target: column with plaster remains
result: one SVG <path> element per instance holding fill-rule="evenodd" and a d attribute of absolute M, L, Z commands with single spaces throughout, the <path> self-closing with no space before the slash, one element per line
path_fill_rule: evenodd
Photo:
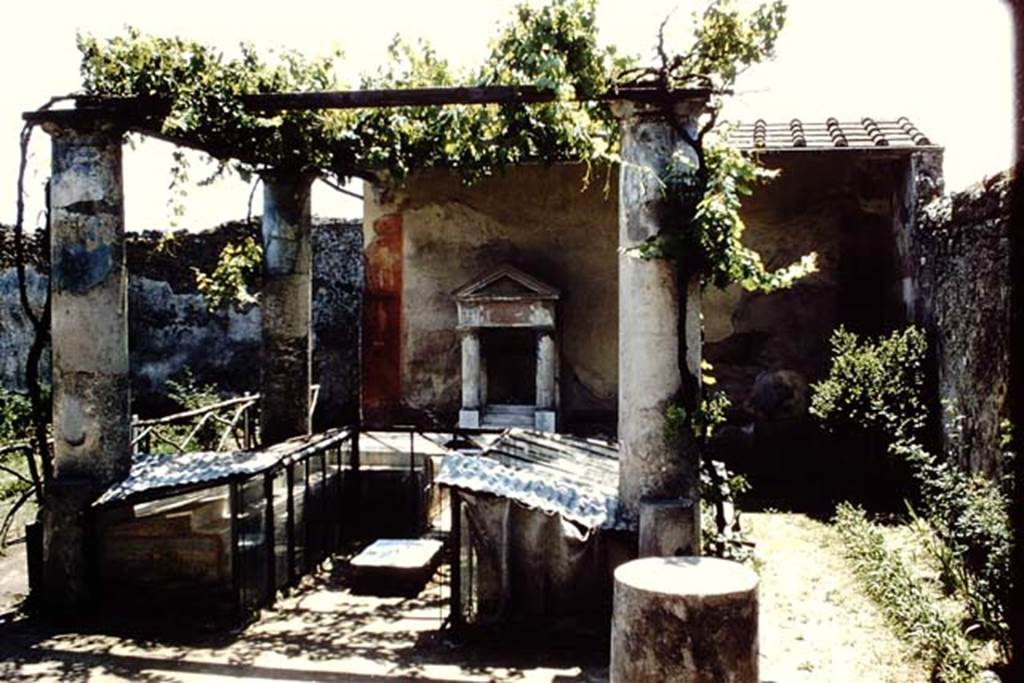
<path fill-rule="evenodd" d="M 121 138 L 123 132 L 107 120 L 79 115 L 62 122 L 43 125 L 52 138 L 52 174 L 49 193 L 51 212 L 52 375 L 54 448 L 54 479 L 48 484 L 43 514 L 43 598 L 57 609 L 78 606 L 88 599 L 85 514 L 90 504 L 106 487 L 125 476 L 130 468 L 130 394 Z"/>
<path fill-rule="evenodd" d="M 618 431 L 620 450 L 619 496 L 627 515 L 650 535 L 639 543 L 645 554 L 668 555 L 700 551 L 698 484 L 699 455 L 689 434 L 682 434 L 684 445 L 682 449 L 671 443 L 666 430 L 667 409 L 680 399 L 694 399 L 699 391 L 701 329 L 700 324 L 700 288 L 696 276 L 680 291 L 673 261 L 662 259 L 641 260 L 627 252 L 660 232 L 668 212 L 658 176 L 677 150 L 693 154 L 663 110 L 632 102 L 620 102 L 615 105 L 622 127 L 622 158 L 619 189 L 619 368 Z M 680 104 L 674 113 L 677 124 L 693 127 L 701 102 Z M 671 528 L 662 529 L 659 522 L 640 524 L 645 511 L 671 523 Z M 666 514 L 666 507 L 678 507 L 678 514 Z"/>
<path fill-rule="evenodd" d="M 310 432 L 311 335 L 312 260 L 311 255 L 311 175 L 282 173 L 264 174 L 264 201 L 262 227 L 264 281 L 261 294 L 262 333 L 261 354 L 261 442 L 265 446 Z"/>
<path fill-rule="evenodd" d="M 481 359 L 479 331 L 474 328 L 461 330 L 461 384 L 462 404 L 459 417 L 459 426 L 463 428 L 478 428 L 480 424 L 481 376 Z"/>

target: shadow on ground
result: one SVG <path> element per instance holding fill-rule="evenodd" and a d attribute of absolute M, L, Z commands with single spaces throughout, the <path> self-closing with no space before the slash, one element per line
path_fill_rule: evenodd
<path fill-rule="evenodd" d="M 554 631 L 537 623 L 524 628 L 471 632 L 457 638 L 443 625 L 449 608 L 444 566 L 418 596 L 408 598 L 355 595 L 348 590 L 343 563 L 310 577 L 248 627 L 230 632 L 204 632 L 175 621 L 169 629 L 162 614 L 145 614 L 145 609 L 93 616 L 57 624 L 17 611 L 0 616 L 0 680 L 12 682 L 51 680 L 76 681 L 100 678 L 139 681 L 171 681 L 209 677 L 371 682 L 381 680 L 457 681 L 500 680 L 598 681 L 607 677 L 608 629 Z"/>

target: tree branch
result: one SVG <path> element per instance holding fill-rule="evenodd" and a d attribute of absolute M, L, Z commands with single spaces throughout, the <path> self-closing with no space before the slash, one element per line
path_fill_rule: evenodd
<path fill-rule="evenodd" d="M 16 514 L 20 509 L 32 496 L 36 491 L 36 487 L 32 487 L 22 493 L 5 515 L 2 524 L 0 524 L 0 550 L 7 545 L 6 541 L 7 535 L 14 522 Z"/>
<path fill-rule="evenodd" d="M 360 200 L 364 199 L 364 195 L 348 190 L 339 184 L 329 179 L 325 176 L 321 175 L 319 178 L 324 184 L 340 193 L 347 195 Z"/>

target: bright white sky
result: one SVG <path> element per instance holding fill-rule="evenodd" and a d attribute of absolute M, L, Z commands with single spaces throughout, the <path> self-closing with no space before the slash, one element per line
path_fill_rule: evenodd
<path fill-rule="evenodd" d="M 947 188 L 957 189 L 1010 165 L 1012 153 L 1011 29 L 1001 0 L 789 0 L 789 21 L 778 46 L 778 59 L 744 74 L 725 116 L 729 119 L 787 121 L 794 116 L 807 119 L 908 116 L 932 141 L 945 146 Z M 79 83 L 75 31 L 110 37 L 130 24 L 146 32 L 188 37 L 231 50 L 242 40 L 262 47 L 294 47 L 312 55 L 342 46 L 352 76 L 380 64 L 393 34 L 425 37 L 454 64 L 474 65 L 482 59 L 497 22 L 507 16 L 515 0 L 373 0 L 356 2 L 291 0 L 271 3 L 231 0 L 175 0 L 164 2 L 97 0 L 51 0 L 47 2 L 7 3 L 0 26 L 0 64 L 4 64 L 0 115 L 0 221 L 10 223 L 14 217 L 18 138 L 21 112 L 38 106 L 52 95 L 74 91 Z M 167 194 L 170 147 L 150 140 L 125 156 L 126 213 L 129 229 L 165 229 L 170 223 Z M 676 6 L 677 33 L 684 35 L 693 0 L 600 0 L 599 17 L 602 40 L 628 52 L 648 54 L 661 19 Z M 245 215 L 249 188 L 236 179 L 227 179 L 210 188 L 190 189 L 181 227 L 202 228 Z M 32 149 L 29 226 L 35 223 L 49 161 L 47 136 L 37 131 Z M 314 212 L 321 215 L 361 216 L 361 203 L 320 187 L 314 192 Z"/>

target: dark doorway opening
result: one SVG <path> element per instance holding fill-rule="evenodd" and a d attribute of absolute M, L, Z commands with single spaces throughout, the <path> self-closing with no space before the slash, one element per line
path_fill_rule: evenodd
<path fill-rule="evenodd" d="M 536 366 L 535 331 L 531 329 L 488 329 L 481 332 L 481 351 L 486 369 L 486 403 L 491 404 L 534 405 L 536 398 Z"/>

